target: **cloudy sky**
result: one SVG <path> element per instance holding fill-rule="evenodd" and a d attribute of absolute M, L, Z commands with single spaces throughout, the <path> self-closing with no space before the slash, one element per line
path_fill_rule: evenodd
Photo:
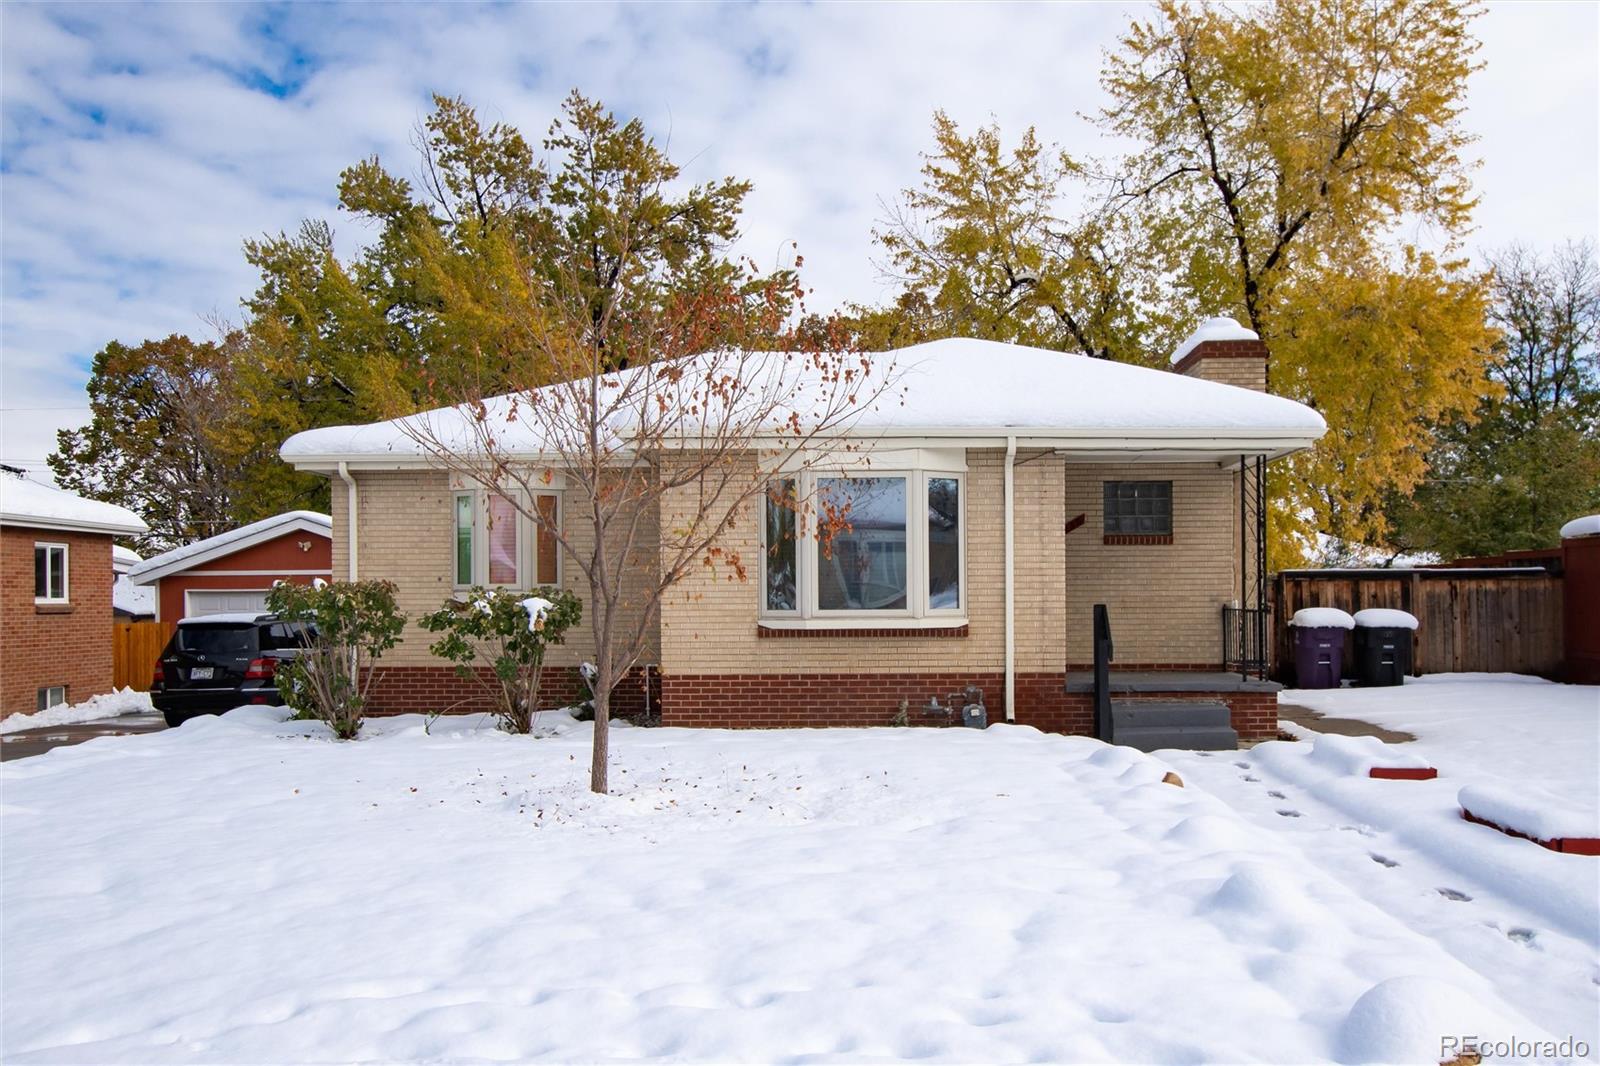
<path fill-rule="evenodd" d="M 83 423 L 88 361 L 104 343 L 206 331 L 209 316 L 233 317 L 255 282 L 239 251 L 242 238 L 296 227 L 303 217 L 331 218 L 344 248 L 357 247 L 365 231 L 334 211 L 335 177 L 345 165 L 374 152 L 410 174 L 409 135 L 434 92 L 468 97 L 486 115 L 540 134 L 562 96 L 574 86 L 647 123 L 694 180 L 733 175 L 753 180 L 743 252 L 772 263 L 790 240 L 800 242 L 818 308 L 881 296 L 870 235 L 881 201 L 915 180 L 932 110 L 942 107 L 965 124 L 996 118 L 1009 133 L 1034 123 L 1045 137 L 1086 156 L 1101 147 L 1081 114 L 1099 107 L 1099 58 L 1139 5 L 593 5 L 463 6 L 28 5 L 0 4 L 3 130 L 0 160 L 0 459 L 39 469 L 59 427 Z M 1592 4 L 1494 4 L 1476 26 L 1487 68 L 1473 79 L 1466 122 L 1481 138 L 1477 248 L 1597 234 L 1600 8 Z"/>

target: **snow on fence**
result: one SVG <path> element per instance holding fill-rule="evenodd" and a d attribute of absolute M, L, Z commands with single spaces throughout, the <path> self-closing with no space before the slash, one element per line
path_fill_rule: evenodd
<path fill-rule="evenodd" d="M 1400 609 L 1418 617 L 1419 625 L 1413 636 L 1413 672 L 1417 675 L 1444 672 L 1512 672 L 1559 678 L 1564 664 L 1562 576 L 1536 567 L 1505 568 L 1288 570 L 1274 574 L 1271 599 L 1275 678 L 1292 682 L 1293 635 L 1288 622 L 1298 610 L 1313 607 L 1335 607 L 1351 613 L 1370 608 Z M 1354 641 L 1346 641 L 1344 675 L 1354 676 Z"/>

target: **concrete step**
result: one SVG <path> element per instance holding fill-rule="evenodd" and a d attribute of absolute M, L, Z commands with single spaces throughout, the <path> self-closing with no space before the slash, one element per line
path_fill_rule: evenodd
<path fill-rule="evenodd" d="M 1226 704 L 1218 701 L 1134 700 L 1111 700 L 1113 732 L 1128 727 L 1229 727 L 1231 723 L 1230 711 Z"/>
<path fill-rule="evenodd" d="M 1229 726 L 1133 726 L 1114 730 L 1112 743 L 1146 752 L 1162 749 L 1201 750 L 1237 750 L 1238 734 Z"/>

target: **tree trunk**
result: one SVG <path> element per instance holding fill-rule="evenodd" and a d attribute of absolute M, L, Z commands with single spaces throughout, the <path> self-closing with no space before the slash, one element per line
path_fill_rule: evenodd
<path fill-rule="evenodd" d="M 610 686 L 601 683 L 601 679 L 597 677 L 593 698 L 594 708 L 594 731 L 591 767 L 591 792 L 603 794 L 608 793 L 609 705 L 611 692 Z"/>

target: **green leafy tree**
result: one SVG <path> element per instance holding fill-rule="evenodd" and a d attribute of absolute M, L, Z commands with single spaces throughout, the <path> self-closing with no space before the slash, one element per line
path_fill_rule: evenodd
<path fill-rule="evenodd" d="M 286 703 L 300 715 L 324 722 L 339 739 L 354 739 L 361 727 L 368 691 L 377 674 L 376 661 L 398 642 L 406 620 L 395 604 L 395 586 L 388 581 L 319 582 L 309 585 L 278 581 L 267 595 L 267 609 L 281 618 L 305 626 L 303 643 L 294 659 L 277 669 L 276 684 Z"/>
<path fill-rule="evenodd" d="M 1414 484 L 1415 465 L 1364 461 L 1356 440 L 1385 440 L 1384 454 L 1427 454 L 1440 416 L 1473 417 L 1487 357 L 1469 288 L 1485 284 L 1447 262 L 1475 206 L 1464 152 L 1471 140 L 1460 119 L 1477 44 L 1468 29 L 1479 8 L 1451 0 L 1278 0 L 1253 6 L 1200 5 L 1161 0 L 1152 19 L 1135 21 L 1110 57 L 1101 81 L 1112 99 L 1100 117 L 1105 130 L 1135 145 L 1117 165 L 1113 200 L 1138 208 L 1148 263 L 1200 308 L 1234 314 L 1256 331 L 1270 349 L 1270 388 L 1316 407 L 1329 418 L 1330 434 L 1316 454 L 1280 471 L 1272 521 L 1276 559 L 1290 557 L 1311 515 L 1326 529 L 1350 540 L 1383 539 L 1386 521 L 1376 500 Z M 1440 344 L 1406 344 L 1404 358 L 1365 358 L 1385 343 L 1384 302 L 1422 323 Z M 1437 260 L 1381 242 L 1402 223 L 1427 225 L 1446 242 L 1447 254 Z M 1423 397 L 1427 411 L 1413 411 L 1405 400 Z"/>
<path fill-rule="evenodd" d="M 135 542 L 146 553 L 159 552 L 231 529 L 250 513 L 247 487 L 253 468 L 268 460 L 262 449 L 240 440 L 236 432 L 236 356 L 242 338 L 231 333 L 218 342 L 197 342 L 180 334 L 131 346 L 113 341 L 95 355 L 89 385 L 91 421 L 83 428 L 61 431 L 48 463 L 58 483 L 73 492 L 128 507 L 143 517 L 151 530 Z"/>
<path fill-rule="evenodd" d="M 419 620 L 424 630 L 444 634 L 430 646 L 431 653 L 456 663 L 459 676 L 476 681 L 492 699 L 501 729 L 514 734 L 529 734 L 540 710 L 540 689 L 545 655 L 549 646 L 563 643 L 568 630 L 581 621 L 582 603 L 573 594 L 554 588 L 538 588 L 529 593 L 501 588 L 487 590 L 476 587 Z"/>
<path fill-rule="evenodd" d="M 1516 244 L 1489 257 L 1493 272 L 1490 320 L 1499 330 L 1490 372 L 1497 389 L 1482 398 L 1475 418 L 1446 421 L 1429 456 L 1427 477 L 1412 495 L 1397 494 L 1389 503 L 1395 543 L 1407 549 L 1432 551 L 1449 558 L 1553 546 L 1565 521 L 1600 510 L 1600 271 L 1593 242 L 1569 242 L 1543 254 Z"/>
<path fill-rule="evenodd" d="M 948 115 L 937 111 L 933 121 L 934 150 L 925 156 L 921 185 L 904 190 L 873 235 L 888 257 L 881 272 L 902 289 L 889 308 L 856 308 L 852 319 L 865 348 L 890 348 L 944 336 L 981 337 L 1134 362 L 1149 362 L 1172 341 L 1172 318 L 1155 314 L 1151 275 L 1137 268 L 1129 212 L 1121 214 L 1090 208 L 1070 217 L 1063 210 L 1072 193 L 1091 194 L 1082 169 L 1057 147 L 1042 145 L 1031 126 L 1008 151 L 997 126 L 991 123 L 965 135 Z"/>

